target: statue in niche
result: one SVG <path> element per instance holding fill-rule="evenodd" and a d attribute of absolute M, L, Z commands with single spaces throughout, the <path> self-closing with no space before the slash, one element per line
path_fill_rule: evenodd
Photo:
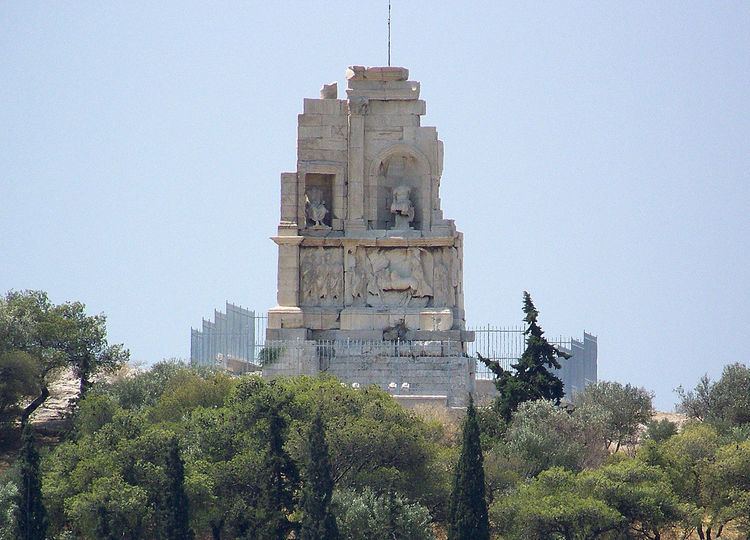
<path fill-rule="evenodd" d="M 323 222 L 328 212 L 323 199 L 323 194 L 321 189 L 316 187 L 311 187 L 307 190 L 306 197 L 306 211 L 307 219 L 312 220 L 314 228 L 328 228 Z"/>
<path fill-rule="evenodd" d="M 415 210 L 410 200 L 410 194 L 411 188 L 405 185 L 401 185 L 393 188 L 393 198 L 390 210 L 395 217 L 393 229 L 398 230 L 407 230 L 411 228 L 410 223 L 414 220 L 415 214 Z"/>

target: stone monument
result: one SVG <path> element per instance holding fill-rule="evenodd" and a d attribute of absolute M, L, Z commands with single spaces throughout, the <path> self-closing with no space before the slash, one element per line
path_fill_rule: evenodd
<path fill-rule="evenodd" d="M 264 376 L 329 372 L 351 385 L 377 384 L 406 400 L 432 397 L 452 405 L 462 405 L 474 383 L 474 361 L 464 353 L 474 334 L 465 330 L 462 276 L 462 237 L 451 220 L 443 219 L 439 193 L 443 162 L 443 146 L 434 127 L 421 127 L 419 118 L 425 114 L 425 102 L 419 99 L 420 82 L 409 81 L 407 68 L 351 66 L 347 71 L 347 99 L 338 99 L 336 82 L 322 87 L 320 99 L 304 99 L 304 112 L 298 118 L 297 171 L 281 174 L 281 218 L 274 241 L 278 246 L 278 305 L 269 311 L 267 339 L 277 350 L 273 362 L 264 367 Z"/>

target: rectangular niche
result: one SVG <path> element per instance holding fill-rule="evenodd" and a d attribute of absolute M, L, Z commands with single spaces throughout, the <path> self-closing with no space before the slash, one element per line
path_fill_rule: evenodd
<path fill-rule="evenodd" d="M 316 226 L 315 218 L 319 219 L 321 224 L 326 227 L 330 228 L 332 223 L 333 205 L 333 187 L 335 176 L 334 174 L 311 173 L 305 173 L 305 190 L 306 202 L 305 207 L 306 227 L 312 227 Z"/>

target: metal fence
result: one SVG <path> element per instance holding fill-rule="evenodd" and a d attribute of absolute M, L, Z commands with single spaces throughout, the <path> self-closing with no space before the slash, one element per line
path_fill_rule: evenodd
<path fill-rule="evenodd" d="M 259 351 L 265 339 L 267 323 L 267 315 L 259 315 L 252 311 L 227 302 L 225 312 L 214 310 L 214 321 L 203 319 L 200 329 L 191 329 L 191 349 L 190 354 L 191 362 L 197 365 L 211 365 L 220 364 L 226 366 L 227 362 L 244 362 L 257 363 Z"/>
<path fill-rule="evenodd" d="M 311 343 L 307 341 L 265 341 L 268 316 L 227 304 L 227 314 L 216 311 L 214 322 L 204 320 L 202 331 L 192 330 L 191 358 L 196 364 L 209 365 L 248 364 L 247 369 L 254 369 L 281 354 L 310 356 Z M 498 362 L 502 368 L 507 369 L 520 358 L 525 348 L 524 326 L 506 326 L 483 325 L 471 328 L 475 335 L 475 341 L 466 344 L 465 352 L 460 343 L 447 341 L 369 340 L 317 340 L 314 346 L 322 368 L 335 356 L 387 356 L 391 357 L 444 356 L 462 356 L 466 354 L 475 358 L 478 352 L 485 358 Z M 493 379 L 493 373 L 479 360 L 476 367 L 476 379 Z M 571 350 L 571 339 L 561 337 L 550 342 L 567 352 Z"/>
<path fill-rule="evenodd" d="M 468 344 L 468 355 L 476 357 L 478 352 L 483 357 L 498 362 L 503 369 L 511 369 L 511 365 L 521 357 L 525 349 L 525 327 L 520 326 L 500 327 L 489 325 L 484 325 L 470 329 L 475 332 L 475 341 Z M 476 379 L 492 379 L 495 375 L 479 360 L 476 367 Z M 571 338 L 558 337 L 549 342 L 567 353 L 571 350 Z"/>

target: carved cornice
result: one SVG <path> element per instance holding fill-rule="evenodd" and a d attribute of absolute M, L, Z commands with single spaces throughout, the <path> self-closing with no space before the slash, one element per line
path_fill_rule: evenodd
<path fill-rule="evenodd" d="M 375 238 L 363 238 L 341 237 L 332 238 L 322 237 L 281 237 L 286 243 L 293 243 L 286 241 L 292 238 L 299 238 L 299 243 L 304 247 L 350 247 L 354 246 L 373 247 L 451 247 L 455 246 L 457 238 L 453 236 L 435 237 L 423 237 L 409 238 L 397 237 Z M 275 242 L 279 237 L 274 237 Z"/>

